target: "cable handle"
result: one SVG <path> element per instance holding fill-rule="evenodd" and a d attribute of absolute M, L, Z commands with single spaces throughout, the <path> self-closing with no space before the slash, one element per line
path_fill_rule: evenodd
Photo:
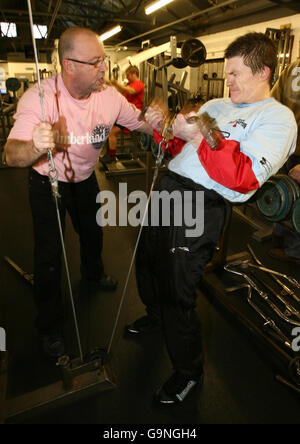
<path fill-rule="evenodd" d="M 37 80 L 39 92 L 40 101 L 42 113 L 42 118 L 43 122 L 47 122 L 46 121 L 44 102 L 44 94 L 41 86 L 40 73 L 39 68 L 37 51 L 36 42 L 34 36 L 33 20 L 32 15 L 31 1 L 27 0 L 29 15 L 29 19 L 33 46 L 35 62 L 36 64 Z M 58 173 L 54 163 L 52 150 L 49 147 L 47 154 L 48 163 L 49 167 L 48 177 L 51 185 L 52 191 L 54 198 L 60 197 L 58 190 Z"/>

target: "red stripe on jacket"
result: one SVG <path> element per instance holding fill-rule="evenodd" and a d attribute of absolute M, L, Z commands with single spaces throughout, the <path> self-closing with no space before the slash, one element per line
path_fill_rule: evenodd
<path fill-rule="evenodd" d="M 168 146 L 166 149 L 166 143 L 165 141 L 162 145 L 162 149 L 170 154 L 174 157 L 181 152 L 182 149 L 186 142 L 181 139 L 175 137 L 168 142 Z M 156 144 L 159 145 L 162 139 L 162 136 L 155 130 L 153 130 L 153 134 L 154 138 Z"/>
<path fill-rule="evenodd" d="M 259 188 L 259 183 L 252 169 L 252 160 L 246 155 L 240 151 L 240 145 L 238 141 L 224 139 L 220 142 L 217 150 L 211 150 L 204 138 L 197 151 L 200 162 L 211 179 L 225 187 L 234 191 L 244 194 Z M 175 138 L 169 141 L 167 150 L 173 157 L 180 153 L 186 142 L 178 138 L 174 137 Z M 155 141 L 158 145 L 163 137 L 155 130 L 153 132 Z M 166 150 L 165 144 L 163 144 L 163 149 Z"/>
<path fill-rule="evenodd" d="M 227 188 L 240 193 L 245 194 L 251 191 L 259 188 L 259 183 L 252 169 L 252 160 L 246 155 L 240 151 L 240 144 L 236 141 L 223 139 L 220 143 L 217 150 L 211 150 L 204 138 L 197 151 L 200 161 L 210 178 Z"/>

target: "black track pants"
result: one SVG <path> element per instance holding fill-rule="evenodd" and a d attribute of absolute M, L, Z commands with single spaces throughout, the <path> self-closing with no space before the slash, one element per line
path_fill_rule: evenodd
<path fill-rule="evenodd" d="M 191 181 L 173 173 L 169 172 L 161 181 L 160 190 L 169 192 L 178 191 L 182 197 L 182 203 L 188 199 L 196 216 L 196 205 L 200 205 L 196 197 L 196 192 L 204 192 L 204 204 L 197 212 L 204 211 L 204 231 L 202 235 L 193 237 L 187 237 L 187 227 L 183 219 L 181 226 L 175 226 L 176 215 L 183 210 L 184 205 L 175 203 L 171 208 L 170 226 L 149 226 L 144 228 L 138 250 L 136 264 L 136 274 L 139 293 L 149 316 L 156 322 L 162 321 L 168 352 L 175 370 L 179 370 L 196 376 L 202 372 L 200 329 L 194 312 L 196 296 L 196 288 L 207 264 L 211 259 L 222 234 L 228 212 L 228 207 L 224 200 L 213 191 L 207 190 Z"/>
<path fill-rule="evenodd" d="M 47 333 L 57 328 L 63 320 L 63 307 L 61 293 L 61 258 L 62 248 L 59 233 L 56 208 L 48 178 L 39 174 L 32 168 L 29 173 L 29 195 L 33 220 L 34 234 L 34 298 L 38 313 L 36 324 L 38 329 L 42 333 Z M 59 200 L 59 208 L 62 224 L 62 230 L 65 231 L 65 216 L 67 210 L 70 216 L 75 230 L 79 236 L 80 244 L 81 268 L 82 274 L 89 279 L 99 279 L 103 271 L 103 265 L 101 257 L 102 247 L 102 228 L 96 224 L 96 214 L 100 204 L 96 204 L 96 195 L 100 190 L 94 173 L 87 180 L 77 183 L 69 183 L 59 182 L 59 192 L 61 196 Z"/>

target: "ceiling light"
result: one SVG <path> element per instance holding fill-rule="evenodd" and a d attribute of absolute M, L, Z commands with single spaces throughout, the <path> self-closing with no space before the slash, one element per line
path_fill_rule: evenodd
<path fill-rule="evenodd" d="M 151 4 L 145 8 L 145 14 L 148 15 L 152 13 L 166 5 L 172 2 L 174 0 L 159 0 Z"/>
<path fill-rule="evenodd" d="M 100 40 L 103 41 L 118 33 L 122 30 L 122 27 L 120 25 L 106 32 L 101 35 L 100 36 Z"/>

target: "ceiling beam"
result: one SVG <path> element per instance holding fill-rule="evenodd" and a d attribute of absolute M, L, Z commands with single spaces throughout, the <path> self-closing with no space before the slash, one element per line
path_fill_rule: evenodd
<path fill-rule="evenodd" d="M 128 14 L 129 12 L 129 11 L 127 7 L 124 3 L 123 0 L 119 0 L 124 9 Z"/>
<path fill-rule="evenodd" d="M 51 20 L 47 30 L 47 38 L 45 42 L 45 45 L 47 45 L 49 41 L 51 32 L 52 30 L 53 25 L 57 17 L 58 12 L 60 8 L 62 1 L 63 0 L 57 0 Z"/>
<path fill-rule="evenodd" d="M 279 0 L 269 0 L 274 3 L 275 3 L 279 6 L 285 7 L 292 10 L 293 11 L 300 12 L 300 7 L 299 0 L 295 1 L 296 0 L 289 0 L 285 1 Z"/>
<path fill-rule="evenodd" d="M 144 33 L 136 36 L 130 39 L 120 42 L 120 45 L 124 45 L 132 41 L 143 37 L 151 34 L 155 33 L 164 29 L 173 27 L 173 26 L 185 21 L 192 20 L 201 15 L 205 15 L 206 13 L 211 12 L 218 9 L 228 5 L 231 4 L 236 3 L 240 0 L 228 0 L 224 2 L 215 6 L 212 6 L 203 10 L 199 12 L 194 13 L 188 16 L 182 18 L 171 23 L 160 26 Z"/>
<path fill-rule="evenodd" d="M 136 19 L 124 18 L 120 17 L 122 18 L 109 17 L 109 18 L 105 18 L 111 22 L 114 22 L 144 24 L 151 26 L 151 21 L 143 21 Z M 81 20 L 90 19 L 94 20 L 98 17 L 94 15 L 88 15 L 82 16 L 73 14 L 65 13 L 55 15 L 59 18 L 67 18 L 77 20 Z M 8 9 L 3 9 L 3 12 L 10 15 L 28 15 L 28 11 L 26 10 L 20 10 L 14 9 L 16 10 Z M 45 12 L 39 12 L 37 11 L 32 15 L 37 16 L 44 16 L 49 17 L 49 13 Z M 10 18 L 11 21 L 13 21 L 13 18 Z"/>
<path fill-rule="evenodd" d="M 140 8 L 143 1 L 144 0 L 139 0 L 134 11 L 134 15 L 137 13 Z"/>
<path fill-rule="evenodd" d="M 9 39 L 9 42 L 15 52 L 16 52 L 16 47 L 12 39 Z M 4 20 L 4 22 L 8 22 L 8 21 L 3 10 L 4 9 L 0 9 L 2 15 Z"/>
<path fill-rule="evenodd" d="M 170 15 L 174 17 L 175 19 L 179 19 L 180 18 L 177 14 L 173 12 L 171 8 L 167 7 L 165 7 L 166 12 Z"/>
<path fill-rule="evenodd" d="M 48 6 L 48 12 L 52 11 L 51 10 L 53 0 L 50 0 Z"/>
<path fill-rule="evenodd" d="M 198 3 L 200 3 L 196 0 L 197 1 L 193 0 L 188 0 L 188 3 L 194 8 L 199 11 L 202 9 L 200 8 Z"/>

